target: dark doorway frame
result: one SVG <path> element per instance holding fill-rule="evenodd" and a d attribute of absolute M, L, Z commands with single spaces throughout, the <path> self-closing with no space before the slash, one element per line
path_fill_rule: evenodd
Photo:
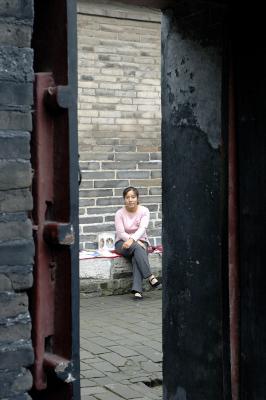
<path fill-rule="evenodd" d="M 264 184 L 265 148 L 263 98 L 261 90 L 266 86 L 264 80 L 257 79 L 257 63 L 250 61 L 246 64 L 246 42 L 260 62 L 262 76 L 265 59 L 260 50 L 263 46 L 263 23 L 259 20 L 251 36 L 245 35 L 245 45 L 237 46 L 243 42 L 242 35 L 249 20 L 258 21 L 259 11 L 246 10 L 242 23 L 236 32 L 230 24 L 237 11 L 228 8 L 228 2 L 183 2 L 151 0 L 137 0 L 134 4 L 163 9 L 167 16 L 163 40 L 164 74 L 162 78 L 163 94 L 163 189 L 164 221 L 163 233 L 164 255 L 163 261 L 164 289 L 163 323 L 164 327 L 164 355 L 165 399 L 184 399 L 196 396 L 197 387 L 204 387 L 196 399 L 232 399 L 231 386 L 234 382 L 230 374 L 230 318 L 228 272 L 228 119 L 229 52 L 227 47 L 229 36 L 233 39 L 233 57 L 235 69 L 236 133 L 236 154 L 239 177 L 238 204 L 239 227 L 236 232 L 239 239 L 240 285 L 242 296 L 240 306 L 241 315 L 237 317 L 236 323 L 240 323 L 241 353 L 235 356 L 240 359 L 240 392 L 243 399 L 258 400 L 266 390 L 261 371 L 266 363 L 264 355 L 265 322 L 260 318 L 264 311 L 265 297 L 261 284 L 264 276 L 261 267 L 265 258 L 262 222 L 265 218 L 265 188 Z M 68 253 L 70 290 L 68 295 L 71 330 L 68 335 L 74 373 L 78 379 L 71 385 L 70 398 L 79 399 L 79 320 L 78 227 L 78 157 L 76 111 L 77 90 L 76 51 L 76 0 L 64 0 L 43 2 L 36 0 L 35 4 L 41 7 L 36 10 L 33 43 L 35 54 L 35 72 L 53 72 L 56 85 L 64 87 L 59 96 L 60 107 L 67 109 L 68 135 L 65 139 L 65 153 L 60 162 L 67 161 L 64 178 L 67 182 L 68 192 L 68 216 L 76 234 L 76 240 Z M 177 91 L 183 90 L 177 79 L 171 80 L 171 74 L 178 76 L 176 53 L 169 51 L 169 41 L 181 35 L 184 46 L 180 51 L 185 53 L 193 42 L 194 47 L 223 49 L 220 66 L 221 74 L 221 116 L 220 152 L 204 136 L 204 131 L 198 127 L 188 100 L 191 93 L 183 93 L 182 102 L 176 97 Z M 213 374 L 209 367 L 208 350 L 198 353 L 197 333 L 201 338 L 201 344 L 209 346 L 211 360 L 215 360 L 220 376 Z M 216 327 L 216 322 L 221 329 L 206 343 L 203 326 Z M 191 181 L 176 178 L 176 174 L 186 165 Z M 207 286 L 196 269 L 197 262 L 204 264 Z M 215 40 L 221 37 L 225 40 L 225 48 Z M 188 69 L 192 68 L 191 60 L 184 59 Z M 49 399 L 61 397 L 60 393 L 50 394 Z M 188 277 L 187 267 L 191 268 L 193 260 L 195 264 Z M 189 154 L 193 155 L 193 165 L 190 165 Z M 206 168 L 206 160 L 211 161 L 210 169 Z M 206 388 L 209 383 L 212 388 L 208 395 Z M 185 209 L 185 220 L 180 208 Z M 253 191 L 244 192 L 250 186 Z M 186 239 L 181 246 L 180 238 Z M 255 133 L 252 141 L 250 131 Z M 205 241 L 198 240 L 202 234 Z M 218 174 L 213 180 L 213 172 Z M 251 78 L 245 83 L 246 76 Z M 201 152 L 197 152 L 199 143 Z M 202 190 L 208 184 L 208 190 Z M 239 397 L 237 392 L 234 400 Z"/>

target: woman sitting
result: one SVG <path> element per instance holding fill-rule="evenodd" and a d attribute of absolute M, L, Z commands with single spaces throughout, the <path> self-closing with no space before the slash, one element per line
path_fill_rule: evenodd
<path fill-rule="evenodd" d="M 139 193 L 137 189 L 133 187 L 129 187 L 123 190 L 123 195 L 125 206 L 117 211 L 115 215 L 116 241 L 115 246 L 116 252 L 132 260 L 133 274 L 133 280 L 132 293 L 134 294 L 134 298 L 138 300 L 143 298 L 142 293 L 142 283 L 143 279 L 148 279 L 151 286 L 154 288 L 160 284 L 158 280 L 151 272 L 147 251 L 149 244 L 146 230 L 149 224 L 150 214 L 148 208 L 139 204 Z"/>

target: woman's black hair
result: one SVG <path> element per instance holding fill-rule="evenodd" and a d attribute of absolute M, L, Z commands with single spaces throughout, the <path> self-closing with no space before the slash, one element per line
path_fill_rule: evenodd
<path fill-rule="evenodd" d="M 125 188 L 123 192 L 123 197 L 125 200 L 126 195 L 129 191 L 133 191 L 134 193 L 137 197 L 138 199 L 139 197 L 139 193 L 138 189 L 132 186 Z"/>

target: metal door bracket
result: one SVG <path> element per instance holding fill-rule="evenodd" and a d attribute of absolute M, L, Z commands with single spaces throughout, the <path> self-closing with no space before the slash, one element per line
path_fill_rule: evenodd
<path fill-rule="evenodd" d="M 75 238 L 73 226 L 69 220 L 70 216 L 69 201 L 69 176 L 64 172 L 68 170 L 68 159 L 69 155 L 68 142 L 64 136 L 67 132 L 68 116 L 67 111 L 62 108 L 67 102 L 68 91 L 66 87 L 56 86 L 52 73 L 40 73 L 35 75 L 35 111 L 34 130 L 32 140 L 33 165 L 35 172 L 33 182 L 33 195 L 34 199 L 33 220 L 35 247 L 34 283 L 32 308 L 33 332 L 33 341 L 35 353 L 35 360 L 33 373 L 34 379 L 34 386 L 38 391 L 47 388 L 47 372 L 53 370 L 57 377 L 64 381 L 69 383 L 74 380 L 71 358 L 71 304 L 69 293 L 71 293 L 71 267 L 70 248 L 75 242 Z"/>

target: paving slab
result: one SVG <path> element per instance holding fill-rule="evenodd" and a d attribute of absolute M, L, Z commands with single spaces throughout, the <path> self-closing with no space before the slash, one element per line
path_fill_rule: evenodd
<path fill-rule="evenodd" d="M 125 346 L 115 345 L 117 346 L 108 346 L 108 348 L 111 352 L 118 353 L 120 355 L 124 357 L 128 357 L 136 355 L 138 355 L 139 354 L 130 348 L 128 348 Z"/>
<path fill-rule="evenodd" d="M 97 382 L 94 378 L 94 381 L 90 379 L 84 378 L 82 379 L 81 380 L 81 388 L 91 387 L 95 387 L 96 385 L 101 386 L 103 385 L 98 383 Z M 97 379 L 101 379 L 102 378 L 95 378 Z M 105 377 L 103 378 L 102 379 L 106 379 Z M 109 383 L 111 382 L 107 382 L 105 383 Z"/>
<path fill-rule="evenodd" d="M 95 397 L 99 400 L 122 400 L 121 396 L 117 396 L 117 395 L 111 392 L 107 393 L 103 393 L 96 396 L 98 397 Z"/>
<path fill-rule="evenodd" d="M 131 294 L 97 297 L 81 298 L 80 318 L 81 322 L 81 394 L 81 400 L 97 399 L 102 400 L 162 400 L 162 366 L 161 311 L 162 307 L 161 302 L 162 290 L 155 290 L 150 292 L 144 292 L 144 301 L 134 301 Z"/>
<path fill-rule="evenodd" d="M 108 348 L 112 351 L 109 353 L 108 353 L 101 355 L 101 358 L 105 360 L 110 362 L 111 364 L 115 366 L 120 367 L 125 365 L 127 361 L 127 358 L 121 356 L 115 352 L 112 352 L 113 346 L 112 348 Z M 118 347 L 117 345 L 116 347 Z"/>
<path fill-rule="evenodd" d="M 104 377 L 105 375 L 104 373 L 98 370 L 93 368 L 93 369 L 88 370 L 84 371 L 81 370 L 81 374 L 86 378 L 84 379 L 89 379 L 101 377 Z M 81 384 L 82 386 L 83 381 L 81 378 Z"/>
<path fill-rule="evenodd" d="M 93 363 L 91 364 L 93 368 L 97 369 L 98 371 L 105 372 L 117 372 L 119 371 L 117 367 L 116 367 L 110 363 L 103 360 L 102 362 Z"/>
<path fill-rule="evenodd" d="M 86 351 L 86 350 L 95 355 L 96 355 L 108 352 L 108 349 L 105 348 L 96 344 L 89 340 L 85 340 L 81 341 L 81 349 Z"/>
<path fill-rule="evenodd" d="M 89 396 L 85 395 L 82 397 L 82 400 L 97 400 L 97 398 L 93 396 L 87 395 Z"/>
<path fill-rule="evenodd" d="M 116 383 L 111 384 L 105 385 L 105 389 L 106 388 L 114 393 L 118 395 L 124 399 L 128 400 L 135 399 L 138 397 L 135 390 L 133 390 L 127 385 Z"/>
<path fill-rule="evenodd" d="M 157 394 L 143 383 L 141 382 L 127 386 L 137 394 L 139 393 L 139 395 L 144 396 L 145 396 L 150 399 L 157 400 Z"/>
<path fill-rule="evenodd" d="M 100 386 L 95 386 L 91 387 L 92 386 L 88 387 L 81 388 L 81 398 L 84 395 L 94 395 L 100 393 L 105 393 L 109 391 L 104 387 Z"/>

